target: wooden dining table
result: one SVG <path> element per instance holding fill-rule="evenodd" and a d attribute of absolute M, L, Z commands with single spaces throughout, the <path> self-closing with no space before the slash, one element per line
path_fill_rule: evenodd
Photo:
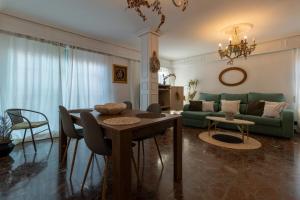
<path fill-rule="evenodd" d="M 117 117 L 131 117 L 140 116 L 140 114 L 145 112 L 137 110 L 127 110 L 117 115 L 102 115 L 96 111 L 91 112 L 96 119 L 99 125 L 103 128 L 106 137 L 110 138 L 112 142 L 112 194 L 114 200 L 127 200 L 131 199 L 131 156 L 132 140 L 147 132 L 158 127 L 163 128 L 168 128 L 173 127 L 173 156 L 174 160 L 173 164 L 174 174 L 174 182 L 180 182 L 182 179 L 182 119 L 180 115 L 176 115 L 166 114 L 162 117 L 156 118 L 141 118 L 140 122 L 135 124 L 129 125 L 114 126 L 106 124 L 103 121 L 110 118 Z M 67 137 L 63 131 L 61 122 L 60 120 L 59 154 L 60 163 L 62 163 L 63 154 L 67 145 Z M 78 125 L 81 126 L 80 109 L 75 112 L 70 112 L 73 122 Z"/>

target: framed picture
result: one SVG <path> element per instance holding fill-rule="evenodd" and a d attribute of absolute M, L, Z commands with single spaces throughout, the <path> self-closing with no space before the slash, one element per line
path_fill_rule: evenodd
<path fill-rule="evenodd" d="M 114 64 L 113 67 L 113 83 L 120 83 L 127 84 L 127 66 L 118 65 Z"/>

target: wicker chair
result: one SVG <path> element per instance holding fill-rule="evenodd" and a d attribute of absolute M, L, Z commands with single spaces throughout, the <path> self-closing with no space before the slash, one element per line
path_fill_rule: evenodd
<path fill-rule="evenodd" d="M 29 129 L 31 133 L 32 140 L 34 147 L 35 152 L 37 151 L 35 142 L 34 137 L 35 134 L 38 134 L 47 130 L 49 130 L 49 133 L 52 143 L 53 141 L 52 135 L 48 119 L 45 114 L 41 113 L 41 112 L 25 109 L 9 109 L 5 111 L 8 115 L 11 121 L 12 125 L 12 131 L 19 130 L 24 130 L 24 134 L 22 142 L 22 144 L 24 144 L 27 130 Z M 36 114 L 42 116 L 44 119 L 44 121 L 31 121 L 26 117 L 23 114 L 22 116 L 22 112 L 26 112 Z M 33 129 L 42 127 L 43 126 L 47 126 L 47 128 L 34 134 L 33 131 Z"/>

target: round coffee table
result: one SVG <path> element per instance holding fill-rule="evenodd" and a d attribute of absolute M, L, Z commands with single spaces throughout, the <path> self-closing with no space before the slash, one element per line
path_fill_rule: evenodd
<path fill-rule="evenodd" d="M 244 142 L 245 144 L 244 136 L 246 131 L 247 139 L 249 135 L 249 126 L 254 125 L 255 125 L 255 123 L 251 121 L 238 119 L 228 120 L 224 117 L 220 117 L 208 116 L 205 118 L 209 120 L 208 131 L 210 137 L 211 135 L 211 130 L 213 126 L 216 134 L 217 126 L 217 124 L 220 123 L 224 123 L 236 125 L 238 129 L 242 135 L 243 144 Z"/>

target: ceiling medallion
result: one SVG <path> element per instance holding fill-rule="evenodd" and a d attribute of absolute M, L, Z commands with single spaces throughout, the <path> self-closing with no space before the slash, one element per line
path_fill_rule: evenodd
<path fill-rule="evenodd" d="M 149 9 L 151 8 L 153 13 L 154 11 L 161 19 L 160 18 L 160 23 L 155 31 L 158 32 L 160 28 L 165 22 L 166 17 L 165 14 L 163 14 L 160 0 L 127 0 L 128 8 L 133 9 L 137 12 L 140 17 L 145 21 L 147 20 L 147 18 L 142 11 L 142 7 L 145 7 Z M 173 4 L 177 7 L 181 8 L 182 11 L 185 11 L 187 7 L 188 3 L 188 0 L 172 0 Z"/>
<path fill-rule="evenodd" d="M 224 33 L 228 35 L 230 35 L 229 41 L 229 45 L 226 46 L 224 50 L 221 45 L 223 44 L 219 43 L 219 49 L 218 51 L 221 58 L 221 59 L 226 58 L 230 60 L 226 63 L 232 65 L 234 60 L 235 59 L 244 56 L 245 59 L 254 51 L 257 45 L 254 38 L 253 42 L 250 46 L 248 42 L 246 33 L 250 31 L 253 27 L 253 25 L 248 23 L 241 23 L 243 24 L 238 24 L 227 27 L 223 29 Z M 244 38 L 242 40 L 241 37 L 242 34 L 244 34 Z"/>

